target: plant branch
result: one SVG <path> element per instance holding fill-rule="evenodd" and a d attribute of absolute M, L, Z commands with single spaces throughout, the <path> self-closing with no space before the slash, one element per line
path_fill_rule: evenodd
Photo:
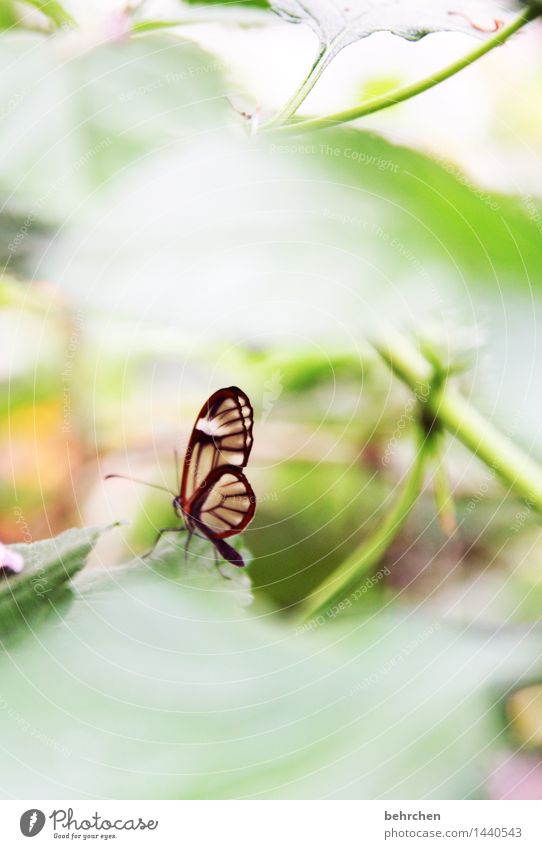
<path fill-rule="evenodd" d="M 419 447 L 414 462 L 398 499 L 371 538 L 363 541 L 308 599 L 302 606 L 301 621 L 306 622 L 328 611 L 335 605 L 348 599 L 348 595 L 354 591 L 368 571 L 376 566 L 399 532 L 415 504 L 422 489 L 426 462 L 431 452 L 432 442 L 431 437 L 420 431 Z"/>
<path fill-rule="evenodd" d="M 541 13 L 540 9 L 530 7 L 523 12 L 506 27 L 465 56 L 426 78 L 397 89 L 385 95 L 373 98 L 353 108 L 325 116 L 295 122 L 281 126 L 276 126 L 275 120 L 267 125 L 269 132 L 296 133 L 317 129 L 327 128 L 339 124 L 348 122 L 366 116 L 409 99 L 426 91 L 461 71 L 495 48 L 503 44 L 509 38 L 528 23 L 538 17 Z M 284 118 L 284 110 L 279 114 Z"/>
<path fill-rule="evenodd" d="M 465 445 L 474 455 L 488 466 L 508 489 L 522 498 L 542 515 L 542 468 L 507 437 L 496 428 L 447 382 L 442 384 L 435 392 L 431 391 L 433 368 L 411 343 L 397 331 L 388 328 L 372 343 L 388 367 L 420 397 L 425 398 L 425 403 L 430 414 L 455 437 Z"/>
<path fill-rule="evenodd" d="M 269 121 L 264 125 L 263 129 L 267 129 L 273 127 L 282 127 L 295 113 L 306 98 L 317 82 L 335 54 L 333 45 L 321 45 L 316 59 L 306 78 L 296 90 L 281 110 Z"/>

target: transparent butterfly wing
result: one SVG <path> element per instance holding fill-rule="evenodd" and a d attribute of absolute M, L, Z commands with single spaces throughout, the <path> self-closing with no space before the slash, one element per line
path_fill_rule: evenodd
<path fill-rule="evenodd" d="M 195 531 L 200 531 L 211 539 L 221 539 L 238 534 L 247 526 L 253 517 L 256 505 L 256 499 L 250 484 L 242 471 L 233 465 L 226 465 L 211 471 L 204 483 L 193 496 L 187 506 L 188 519 Z"/>
<path fill-rule="evenodd" d="M 228 465 L 243 469 L 247 464 L 253 442 L 253 410 L 247 395 L 237 387 L 229 387 L 216 391 L 203 406 L 196 420 L 191 436 L 184 462 L 180 496 L 185 512 L 191 499 L 213 470 Z"/>

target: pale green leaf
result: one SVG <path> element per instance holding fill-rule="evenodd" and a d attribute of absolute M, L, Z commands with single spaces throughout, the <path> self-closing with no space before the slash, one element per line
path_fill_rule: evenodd
<path fill-rule="evenodd" d="M 294 23 L 305 23 L 313 29 L 322 45 L 334 56 L 346 46 L 379 31 L 388 31 L 405 39 L 415 41 L 430 33 L 441 31 L 457 31 L 479 36 L 496 30 L 501 23 L 502 5 L 491 0 L 433 0 L 429 3 L 416 0 L 353 0 L 347 3 L 336 0 L 271 0 L 272 8 L 285 19 Z"/>
<path fill-rule="evenodd" d="M 503 725 L 498 702 L 505 689 L 538 667 L 539 647 L 521 627 L 493 634 L 472 629 L 455 631 L 413 611 L 396 609 L 394 615 L 326 621 L 303 630 L 270 617 L 264 609 L 241 609 L 223 578 L 198 587 L 180 565 L 176 577 L 142 569 L 117 575 L 76 599 L 64 617 L 50 621 L 0 660 L 0 739 L 10 796 L 41 798 L 377 798 L 458 798 L 481 795 Z"/>
<path fill-rule="evenodd" d="M 13 545 L 12 550 L 20 554 L 24 561 L 24 570 L 18 574 L 0 576 L 0 638 L 5 639 L 16 633 L 23 624 L 31 624 L 36 614 L 46 615 L 53 610 L 69 586 L 70 579 L 84 567 L 87 558 L 99 537 L 108 528 L 97 528 L 81 529 L 72 528 L 56 537 L 28 544 L 24 543 Z"/>

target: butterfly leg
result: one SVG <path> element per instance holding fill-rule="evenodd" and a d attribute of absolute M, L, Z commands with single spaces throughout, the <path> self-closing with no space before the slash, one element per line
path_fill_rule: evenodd
<path fill-rule="evenodd" d="M 220 565 L 220 561 L 219 554 L 217 548 L 213 545 L 214 554 L 215 566 L 217 570 L 223 578 L 227 580 L 231 580 L 231 577 L 224 573 Z"/>
<path fill-rule="evenodd" d="M 190 543 L 193 535 L 192 531 L 188 530 L 188 534 L 184 548 L 184 554 L 185 560 L 186 560 L 188 556 Z"/>
<path fill-rule="evenodd" d="M 154 551 L 163 534 L 170 532 L 182 533 L 186 531 L 186 528 L 172 527 L 167 527 L 160 530 L 156 538 L 152 547 L 145 554 L 141 556 L 141 559 L 145 559 L 151 555 Z"/>
<path fill-rule="evenodd" d="M 177 492 L 181 491 L 180 490 L 180 472 L 179 455 L 177 449 L 174 449 L 174 459 L 176 472 L 176 476 Z"/>

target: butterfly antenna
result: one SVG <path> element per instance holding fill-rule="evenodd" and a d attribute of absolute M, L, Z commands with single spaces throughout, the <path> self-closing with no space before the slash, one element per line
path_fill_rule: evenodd
<path fill-rule="evenodd" d="M 174 456 L 175 462 L 176 476 L 177 492 L 180 492 L 180 477 L 179 454 L 177 450 L 177 449 L 174 449 Z"/>
<path fill-rule="evenodd" d="M 112 479 L 113 478 L 118 478 L 145 485 L 149 487 L 161 490 L 166 492 L 175 497 L 178 494 L 174 492 L 163 486 L 130 476 L 119 474 L 109 474 L 105 476 L 104 480 Z"/>

